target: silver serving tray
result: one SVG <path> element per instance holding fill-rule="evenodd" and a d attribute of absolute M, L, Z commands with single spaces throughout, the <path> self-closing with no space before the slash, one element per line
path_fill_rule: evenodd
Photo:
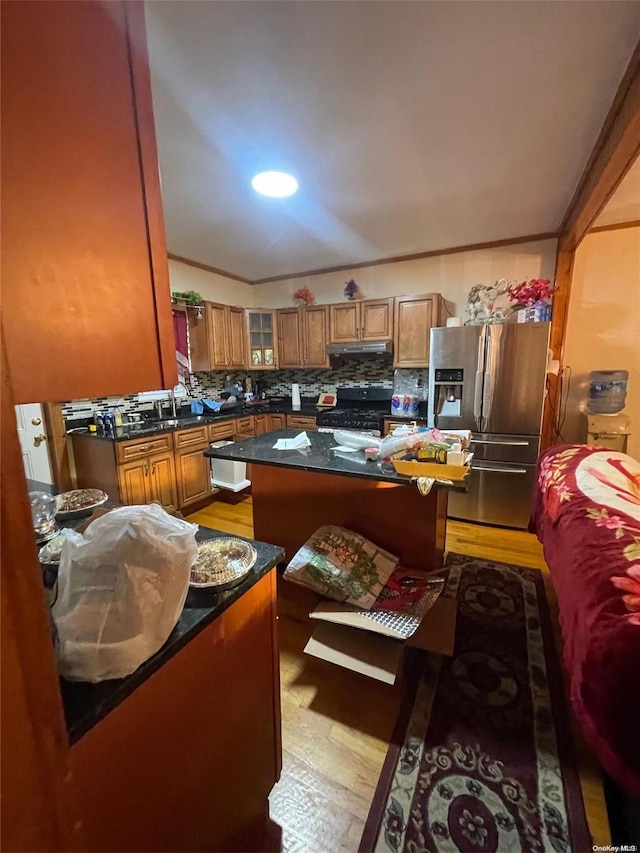
<path fill-rule="evenodd" d="M 82 517 L 90 514 L 96 509 L 106 503 L 109 499 L 108 495 L 101 490 L 97 489 L 91 489 L 103 497 L 96 497 L 96 500 L 90 505 L 72 510 L 56 510 L 55 517 L 58 519 L 64 519 L 68 520 Z M 62 493 L 56 496 L 57 507 L 60 503 L 60 499 L 67 495 L 71 494 L 75 491 L 84 491 L 84 489 L 78 489 Z"/>
<path fill-rule="evenodd" d="M 198 590 L 222 591 L 235 587 L 244 581 L 257 560 L 257 552 L 247 541 L 234 537 L 219 537 L 207 540 L 199 544 L 198 551 L 213 550 L 232 547 L 242 552 L 240 557 L 226 562 L 224 579 L 201 582 L 190 579 L 189 584 L 190 588 Z M 192 573 L 196 568 L 196 564 L 192 568 Z"/>

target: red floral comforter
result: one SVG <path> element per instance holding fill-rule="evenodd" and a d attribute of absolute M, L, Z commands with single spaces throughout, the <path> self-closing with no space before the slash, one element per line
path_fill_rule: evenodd
<path fill-rule="evenodd" d="M 558 598 L 564 643 L 564 658 L 569 676 L 572 707 L 603 766 L 634 798 L 640 799 L 640 464 L 624 454 L 602 448 L 582 445 L 562 445 L 546 451 L 538 460 L 538 486 L 530 528 L 540 539 Z"/>

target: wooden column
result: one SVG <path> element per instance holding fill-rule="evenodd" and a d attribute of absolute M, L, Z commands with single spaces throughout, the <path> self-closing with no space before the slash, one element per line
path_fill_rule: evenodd
<path fill-rule="evenodd" d="M 69 751 L 43 592 L 15 418 L 13 394 L 7 370 L 3 335 L 2 348 L 2 444 L 0 485 L 1 523 L 1 678 L 2 700 L 1 731 L 1 776 L 2 798 L 0 847 L 8 851 L 85 850 L 70 784 Z"/>
<path fill-rule="evenodd" d="M 640 41 L 631 58 L 601 131 L 567 211 L 560 229 L 556 275 L 558 293 L 554 300 L 550 345 L 554 358 L 562 362 L 564 342 L 571 292 L 571 283 L 575 251 L 640 153 Z M 549 376 L 543 421 L 542 449 L 556 443 L 557 414 L 561 405 L 561 384 L 556 376 Z"/>
<path fill-rule="evenodd" d="M 42 407 L 48 441 L 48 450 L 54 484 L 63 490 L 73 489 L 72 475 L 71 474 L 68 442 L 61 404 L 57 403 L 44 403 Z"/>

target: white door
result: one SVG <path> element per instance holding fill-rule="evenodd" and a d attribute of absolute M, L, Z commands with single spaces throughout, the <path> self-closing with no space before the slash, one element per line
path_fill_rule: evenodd
<path fill-rule="evenodd" d="M 40 404 L 26 404 L 15 407 L 18 432 L 26 477 L 47 484 L 53 484 L 43 415 Z"/>

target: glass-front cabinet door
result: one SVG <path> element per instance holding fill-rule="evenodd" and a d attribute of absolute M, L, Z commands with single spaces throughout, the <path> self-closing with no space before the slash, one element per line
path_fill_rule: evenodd
<path fill-rule="evenodd" d="M 273 369 L 277 368 L 277 349 L 275 311 L 255 309 L 247 311 L 248 318 L 249 350 L 248 370 Z"/>

